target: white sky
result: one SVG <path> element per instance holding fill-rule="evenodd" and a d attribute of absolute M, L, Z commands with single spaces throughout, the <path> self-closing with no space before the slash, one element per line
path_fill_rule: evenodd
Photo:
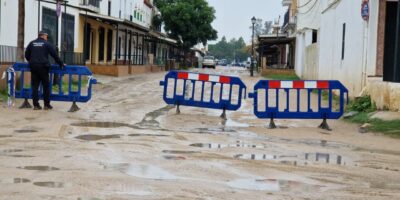
<path fill-rule="evenodd" d="M 218 41 L 225 35 L 228 41 L 233 38 L 238 38 L 242 36 L 247 44 L 251 41 L 251 31 L 249 28 L 251 25 L 251 18 L 254 17 L 263 19 L 263 21 L 273 21 L 281 15 L 281 19 L 280 23 L 282 24 L 285 11 L 287 8 L 282 7 L 282 0 L 207 0 L 211 6 L 213 6 L 216 11 L 216 19 L 213 23 L 213 27 L 218 31 Z M 212 44 L 217 41 L 208 41 Z"/>

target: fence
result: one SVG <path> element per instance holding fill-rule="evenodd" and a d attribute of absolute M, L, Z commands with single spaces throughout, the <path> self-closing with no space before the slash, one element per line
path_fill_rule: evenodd
<path fill-rule="evenodd" d="M 9 46 L 0 45 L 0 63 L 11 63 L 16 62 L 17 58 L 17 47 Z"/>

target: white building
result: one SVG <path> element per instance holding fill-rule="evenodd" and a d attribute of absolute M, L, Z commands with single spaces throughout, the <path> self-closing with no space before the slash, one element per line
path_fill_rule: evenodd
<path fill-rule="evenodd" d="M 32 40 L 36 38 L 39 30 L 43 30 L 49 33 L 49 41 L 58 47 L 67 63 L 74 63 L 82 61 L 87 64 L 103 65 L 116 64 L 124 64 L 143 65 L 157 63 L 162 64 L 163 61 L 169 57 L 170 46 L 177 42 L 167 38 L 159 29 L 155 30 L 151 22 L 156 10 L 152 0 L 69 0 L 66 5 L 65 2 L 61 1 L 61 12 L 59 18 L 57 15 L 57 9 L 56 0 L 25 0 L 25 47 Z M 8 50 L 17 47 L 18 11 L 18 0 L 0 0 L 0 46 Z"/>
<path fill-rule="evenodd" d="M 396 25 L 398 2 L 397 0 L 359 0 L 355 1 L 339 0 L 292 0 L 291 2 L 283 1 L 295 8 L 295 17 L 297 21 L 296 36 L 296 59 L 295 68 L 298 75 L 305 79 L 340 80 L 349 90 L 350 96 L 354 97 L 368 93 L 380 109 L 387 108 L 394 110 L 400 110 L 400 82 L 400 68 L 400 64 L 395 64 L 395 47 L 396 33 L 400 40 L 400 31 L 396 31 Z M 362 3 L 369 8 L 366 16 L 361 15 Z"/>

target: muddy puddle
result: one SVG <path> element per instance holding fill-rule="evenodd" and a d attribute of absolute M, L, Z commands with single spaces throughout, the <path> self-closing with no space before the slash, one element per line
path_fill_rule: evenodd
<path fill-rule="evenodd" d="M 171 135 L 157 134 L 130 134 L 127 136 L 134 137 L 168 137 Z"/>
<path fill-rule="evenodd" d="M 186 160 L 186 158 L 182 156 L 168 155 L 164 155 L 163 158 L 167 160 Z"/>
<path fill-rule="evenodd" d="M 170 172 L 159 167 L 151 165 L 129 165 L 124 169 L 123 168 L 122 172 L 130 176 L 147 179 L 164 180 L 170 180 L 176 179 L 180 178 L 176 176 Z"/>
<path fill-rule="evenodd" d="M 230 148 L 249 148 L 260 149 L 267 148 L 267 146 L 265 145 L 250 144 L 242 142 L 243 141 L 237 141 L 236 143 L 228 144 L 209 143 L 198 143 L 190 144 L 189 146 L 201 148 L 215 149 Z"/>
<path fill-rule="evenodd" d="M 95 141 L 107 139 L 113 139 L 120 138 L 121 135 L 81 135 L 76 137 L 74 137 L 81 140 L 90 141 Z"/>
<path fill-rule="evenodd" d="M 314 192 L 319 191 L 322 186 L 308 184 L 300 182 L 288 180 L 266 179 L 238 179 L 227 182 L 227 185 L 232 188 L 239 189 L 247 190 L 264 191 L 272 192 L 287 191 L 312 191 Z"/>
<path fill-rule="evenodd" d="M 164 150 L 161 152 L 169 154 L 189 154 L 202 153 L 198 151 L 193 151 L 177 150 Z"/>
<path fill-rule="evenodd" d="M 39 131 L 35 130 L 27 129 L 22 129 L 20 130 L 14 130 L 14 133 L 35 133 Z"/>
<path fill-rule="evenodd" d="M 24 178 L 14 178 L 13 182 L 17 184 L 18 183 L 27 183 L 32 182 L 28 179 Z"/>
<path fill-rule="evenodd" d="M 343 156 L 334 154 L 324 153 L 320 153 L 316 152 L 318 153 L 306 153 L 302 155 L 282 155 L 260 154 L 237 154 L 233 156 L 234 158 L 246 160 L 269 161 L 274 161 L 282 163 L 282 164 L 295 165 L 321 164 L 340 165 L 345 165 L 349 164 L 350 161 L 348 159 L 344 159 Z"/>
<path fill-rule="evenodd" d="M 231 119 L 226 119 L 228 120 L 223 120 L 222 119 L 221 124 L 226 127 L 231 127 L 246 128 L 250 127 L 250 125 L 245 123 L 241 123 L 233 120 Z"/>
<path fill-rule="evenodd" d="M 16 167 L 19 169 L 31 170 L 40 171 L 53 171 L 60 170 L 59 168 L 48 166 L 25 166 L 23 167 Z"/>
<path fill-rule="evenodd" d="M 56 188 L 62 188 L 64 187 L 64 183 L 58 182 L 34 182 L 33 184 L 40 187 Z"/>
<path fill-rule="evenodd" d="M 169 105 L 168 105 L 164 107 L 153 111 L 146 114 L 142 121 L 134 125 L 141 127 L 150 127 L 157 128 L 159 127 L 159 123 L 156 119 L 161 116 L 164 115 L 166 115 L 170 110 L 175 108 L 175 106 Z"/>
<path fill-rule="evenodd" d="M 104 128 L 113 128 L 126 127 L 130 127 L 131 125 L 125 123 L 111 122 L 82 122 L 80 123 L 72 123 L 71 126 L 84 127 Z"/>

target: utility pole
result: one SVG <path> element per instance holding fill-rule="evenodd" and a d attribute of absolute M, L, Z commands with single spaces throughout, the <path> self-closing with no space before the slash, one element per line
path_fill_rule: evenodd
<path fill-rule="evenodd" d="M 251 53 L 252 51 L 251 59 L 250 74 L 251 77 L 255 76 L 254 75 L 254 31 L 256 20 L 256 18 L 254 17 L 251 19 L 252 23 L 252 49 Z"/>

